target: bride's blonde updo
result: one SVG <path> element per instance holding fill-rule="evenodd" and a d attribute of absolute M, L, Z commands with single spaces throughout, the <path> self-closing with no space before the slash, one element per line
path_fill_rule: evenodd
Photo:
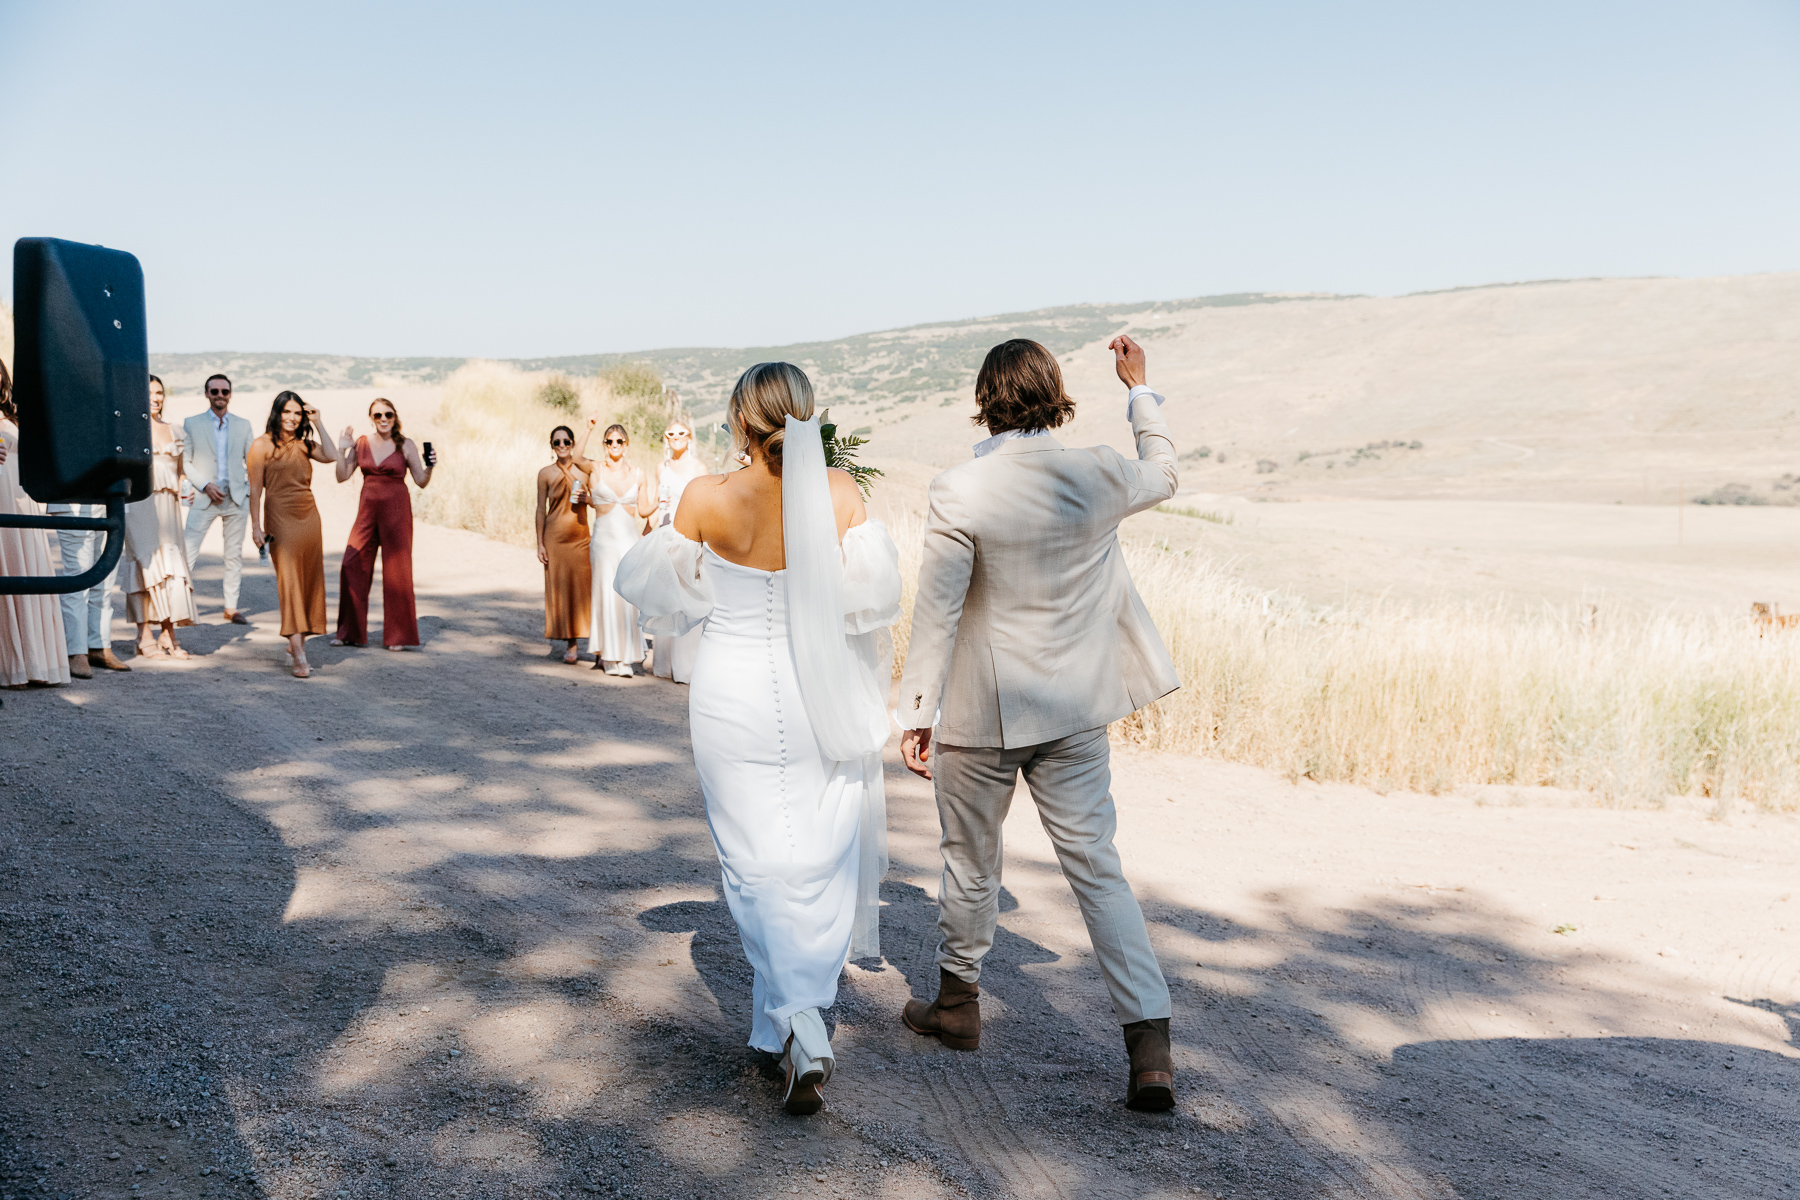
<path fill-rule="evenodd" d="M 737 449 L 755 450 L 763 457 L 771 473 L 780 478 L 786 418 L 790 415 L 801 421 L 812 419 L 814 411 L 814 392 L 808 377 L 798 367 L 786 362 L 758 363 L 745 371 L 735 385 L 729 401 L 727 415 Z"/>

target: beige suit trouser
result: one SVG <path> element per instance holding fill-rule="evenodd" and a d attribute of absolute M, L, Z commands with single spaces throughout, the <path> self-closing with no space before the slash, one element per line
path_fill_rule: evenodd
<path fill-rule="evenodd" d="M 1110 748 L 1104 727 L 1033 746 L 1011 749 L 938 745 L 932 769 L 942 830 L 943 874 L 939 891 L 941 940 L 937 956 L 938 966 L 966 982 L 977 983 L 982 959 L 992 947 L 997 921 L 1003 857 L 1002 828 L 1021 771 L 1036 804 L 1041 823 L 1054 844 L 1062 870 L 1077 899 L 1120 1024 L 1171 1016 L 1170 994 L 1149 941 L 1144 917 L 1125 877 L 1114 842 L 1117 820 L 1110 792 Z"/>

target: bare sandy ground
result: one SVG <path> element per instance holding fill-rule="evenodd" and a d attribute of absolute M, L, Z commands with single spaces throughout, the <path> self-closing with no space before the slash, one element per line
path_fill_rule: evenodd
<path fill-rule="evenodd" d="M 65 689 L 5 693 L 0 736 L 0 1196 L 443 1196 L 1730 1197 L 1791 1195 L 1800 1173 L 1799 823 L 1771 815 L 1600 810 L 1572 797 L 1505 791 L 1431 798 L 1284 782 L 1256 769 L 1174 756 L 1120 755 L 1121 844 L 1173 989 L 1181 1106 L 1161 1116 L 1125 1112 L 1122 1045 L 1073 903 L 1024 799 L 1011 816 L 1003 925 L 984 983 L 985 1040 L 978 1054 L 952 1053 L 898 1025 L 899 1003 L 934 985 L 935 820 L 927 788 L 889 762 L 895 869 L 884 886 L 884 959 L 849 964 L 833 1019 L 842 1065 L 820 1118 L 782 1117 L 773 1070 L 744 1044 L 749 981 L 723 901 L 687 745 L 684 690 L 650 678 L 620 681 L 545 656 L 537 566 L 526 551 L 423 525 L 417 551 L 424 649 L 407 655 L 313 647 L 315 679 L 284 674 L 268 569 L 249 569 L 250 630 L 218 624 L 218 562 L 209 545 L 200 567 L 208 623 L 187 633 L 192 662 L 157 661 Z M 343 544 L 355 489 L 319 483 L 329 547 Z"/>

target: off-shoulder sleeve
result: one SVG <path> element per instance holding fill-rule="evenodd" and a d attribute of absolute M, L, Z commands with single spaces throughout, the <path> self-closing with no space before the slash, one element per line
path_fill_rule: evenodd
<path fill-rule="evenodd" d="M 661 527 L 636 542 L 620 561 L 613 583 L 615 592 L 638 609 L 644 629 L 655 635 L 678 636 L 702 624 L 714 606 L 713 592 L 702 566 L 702 546 L 680 535 L 672 525 Z"/>
<path fill-rule="evenodd" d="M 853 637 L 892 625 L 899 618 L 901 589 L 897 549 L 883 522 L 870 520 L 848 530 L 843 537 L 845 632 Z"/>

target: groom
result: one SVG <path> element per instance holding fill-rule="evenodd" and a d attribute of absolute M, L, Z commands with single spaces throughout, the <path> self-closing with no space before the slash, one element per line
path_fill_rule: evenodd
<path fill-rule="evenodd" d="M 1135 461 L 1108 447 L 1067 448 L 1049 434 L 1075 411 L 1055 357 L 1035 341 L 1012 340 L 991 349 L 976 380 L 977 418 L 993 435 L 974 447 L 975 458 L 934 478 L 910 644 L 900 691 L 901 748 L 909 769 L 934 782 L 943 834 L 938 996 L 934 1002 L 908 1001 L 902 1017 L 909 1028 L 961 1050 L 979 1045 L 979 965 L 994 941 L 1001 876 L 1002 826 L 1021 772 L 1078 901 L 1124 1035 L 1131 1069 L 1126 1102 L 1134 1110 L 1161 1111 L 1174 1106 L 1168 991 L 1113 842 L 1116 820 L 1110 787 L 1108 725 L 1181 686 L 1172 662 L 1126 571 L 1116 533 L 1122 519 L 1171 498 L 1177 488 L 1176 457 L 1157 394 L 1146 386 L 1144 350 L 1123 334 L 1111 342 L 1136 440 Z"/>

